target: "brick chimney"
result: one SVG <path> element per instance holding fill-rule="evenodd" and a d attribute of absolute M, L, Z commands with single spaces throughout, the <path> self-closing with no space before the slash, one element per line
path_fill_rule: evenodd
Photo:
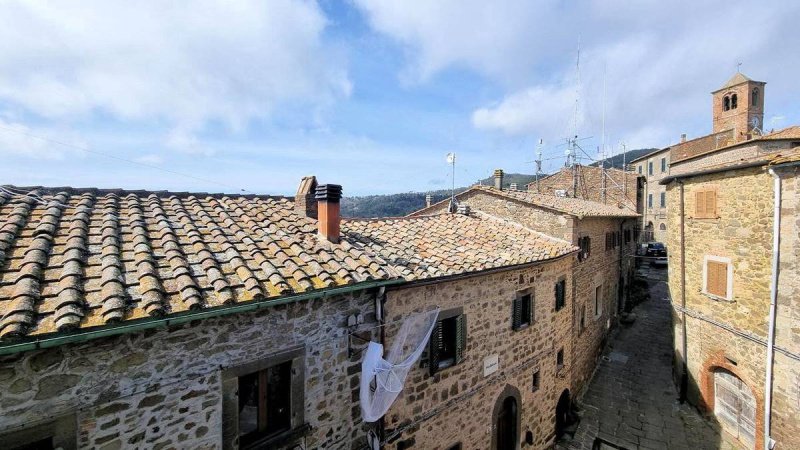
<path fill-rule="evenodd" d="M 313 218 L 317 218 L 317 201 L 315 198 L 315 193 L 317 186 L 317 182 L 315 176 L 306 176 L 301 179 L 295 198 L 295 210 L 299 215 Z"/>
<path fill-rule="evenodd" d="M 338 243 L 340 238 L 340 202 L 342 189 L 341 185 L 327 184 L 316 186 L 315 196 L 317 201 L 318 217 L 318 231 L 320 236 L 332 243 Z"/>
<path fill-rule="evenodd" d="M 686 142 L 687 138 L 687 136 L 684 132 L 684 134 L 681 134 L 681 137 L 680 142 L 682 143 Z"/>
<path fill-rule="evenodd" d="M 499 190 L 502 190 L 503 180 L 504 173 L 502 169 L 496 169 L 494 172 L 494 187 Z"/>
<path fill-rule="evenodd" d="M 427 194 L 425 198 L 426 206 L 426 207 L 430 207 L 432 204 L 432 196 L 431 194 Z"/>

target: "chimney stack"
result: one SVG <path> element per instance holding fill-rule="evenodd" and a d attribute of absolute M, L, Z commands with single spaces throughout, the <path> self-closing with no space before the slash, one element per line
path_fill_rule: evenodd
<path fill-rule="evenodd" d="M 518 187 L 517 183 L 511 183 L 510 186 L 510 190 L 515 191 L 519 190 L 518 189 Z"/>
<path fill-rule="evenodd" d="M 307 176 L 302 178 L 295 197 L 295 210 L 299 215 L 317 219 L 317 202 L 315 198 L 315 191 L 317 187 L 317 182 L 315 176 Z"/>
<path fill-rule="evenodd" d="M 465 215 L 470 215 L 471 210 L 469 205 L 462 203 L 458 204 L 456 213 L 460 214 Z"/>
<path fill-rule="evenodd" d="M 425 198 L 426 206 L 426 207 L 430 207 L 432 204 L 432 196 L 431 194 L 427 194 Z"/>
<path fill-rule="evenodd" d="M 682 143 L 686 142 L 687 138 L 687 136 L 684 132 L 684 134 L 681 134 L 681 138 L 680 142 Z"/>
<path fill-rule="evenodd" d="M 494 187 L 499 190 L 502 190 L 503 180 L 504 173 L 502 169 L 496 169 L 494 172 Z"/>
<path fill-rule="evenodd" d="M 318 231 L 320 236 L 332 243 L 339 243 L 340 235 L 340 202 L 342 189 L 341 185 L 325 184 L 316 187 L 316 195 L 318 214 Z"/>

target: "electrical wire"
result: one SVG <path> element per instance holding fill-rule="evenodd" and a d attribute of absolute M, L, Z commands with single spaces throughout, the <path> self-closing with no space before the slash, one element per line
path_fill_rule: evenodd
<path fill-rule="evenodd" d="M 253 193 L 252 191 L 212 180 L 168 169 L 154 165 L 128 159 L 91 149 L 78 145 L 40 136 L 24 131 L 0 125 L 0 130 L 3 130 L 23 135 L 43 141 L 63 146 L 80 150 L 85 152 L 128 163 L 192 179 L 206 183 L 209 183 L 235 190 L 235 191 Z"/>

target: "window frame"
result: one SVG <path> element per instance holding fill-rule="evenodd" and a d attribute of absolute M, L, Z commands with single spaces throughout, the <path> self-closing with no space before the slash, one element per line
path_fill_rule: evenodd
<path fill-rule="evenodd" d="M 565 308 L 567 303 L 566 297 L 566 278 L 562 276 L 557 281 L 554 286 L 554 290 L 555 310 L 557 312 Z M 559 285 L 561 288 L 561 297 L 559 300 Z"/>
<path fill-rule="evenodd" d="M 578 256 L 579 261 L 584 261 L 588 259 L 591 255 L 591 237 L 587 235 L 586 236 L 582 236 L 578 238 L 578 245 L 580 249 Z"/>
<path fill-rule="evenodd" d="M 666 171 L 666 157 L 662 157 L 661 160 L 661 173 L 665 173 Z"/>
<path fill-rule="evenodd" d="M 239 448 L 256 448 L 260 446 L 279 445 L 309 430 L 311 426 L 305 422 L 305 362 L 306 350 L 304 345 L 287 349 L 270 355 L 264 358 L 233 367 L 224 368 L 222 372 L 223 386 L 223 447 L 228 448 L 235 443 L 239 444 Z M 291 361 L 290 386 L 290 428 L 270 433 L 264 433 L 245 445 L 241 443 L 241 436 L 239 432 L 239 378 L 245 376 L 260 372 L 285 363 Z"/>
<path fill-rule="evenodd" d="M 662 192 L 660 193 L 659 202 L 659 207 L 662 208 L 666 208 L 666 192 Z"/>
<path fill-rule="evenodd" d="M 638 174 L 642 175 L 643 173 L 643 168 L 642 164 L 639 164 L 638 167 Z"/>
<path fill-rule="evenodd" d="M 532 392 L 537 392 L 541 387 L 541 378 L 540 369 L 538 368 L 533 372 L 532 377 Z"/>
<path fill-rule="evenodd" d="M 653 207 L 653 195 L 652 193 L 648 193 L 648 209 L 652 209 Z"/>
<path fill-rule="evenodd" d="M 458 307 L 439 312 L 436 323 L 427 346 L 427 361 L 430 377 L 444 370 L 461 364 L 465 359 L 465 355 L 467 346 L 468 330 L 466 315 L 462 307 Z M 438 353 L 440 339 L 442 334 L 440 331 L 443 321 L 455 320 L 455 325 L 456 329 L 454 337 L 456 341 L 453 343 L 454 349 L 454 357 L 441 360 Z"/>
<path fill-rule="evenodd" d="M 713 255 L 704 255 L 703 261 L 702 284 L 702 288 L 701 292 L 705 295 L 715 299 L 719 299 L 729 301 L 733 301 L 733 264 L 731 258 Z M 708 270 L 709 262 L 726 265 L 726 292 L 724 296 L 708 291 Z"/>
<path fill-rule="evenodd" d="M 23 428 L 12 431 L 5 432 L 0 434 L 0 441 L 10 448 L 15 448 L 34 444 L 41 441 L 49 439 L 52 444 L 53 448 L 60 448 L 64 450 L 74 450 L 78 448 L 78 432 L 76 415 L 73 413 L 60 416 L 47 421 Z"/>
<path fill-rule="evenodd" d="M 649 161 L 648 164 L 648 176 L 652 176 L 654 173 L 654 168 L 653 161 Z"/>
<path fill-rule="evenodd" d="M 565 368 L 566 364 L 565 365 L 564 350 L 562 346 L 557 352 L 556 359 L 556 373 L 559 373 Z"/>
<path fill-rule="evenodd" d="M 603 309 L 603 292 L 602 294 L 603 288 L 603 282 L 595 286 L 594 310 L 594 319 L 598 319 L 602 315 Z"/>

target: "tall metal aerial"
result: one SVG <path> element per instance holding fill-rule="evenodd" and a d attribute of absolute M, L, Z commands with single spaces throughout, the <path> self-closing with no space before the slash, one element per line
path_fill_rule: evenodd
<path fill-rule="evenodd" d="M 540 183 L 539 185 L 540 176 L 542 173 L 542 157 L 543 139 L 540 138 L 537 147 L 537 157 L 535 161 L 536 165 L 536 171 L 535 176 L 537 193 L 540 193 Z"/>
<path fill-rule="evenodd" d="M 451 165 L 451 199 L 449 208 L 453 213 L 455 210 L 455 170 L 456 154 L 453 152 L 449 152 L 446 157 L 447 163 Z"/>

